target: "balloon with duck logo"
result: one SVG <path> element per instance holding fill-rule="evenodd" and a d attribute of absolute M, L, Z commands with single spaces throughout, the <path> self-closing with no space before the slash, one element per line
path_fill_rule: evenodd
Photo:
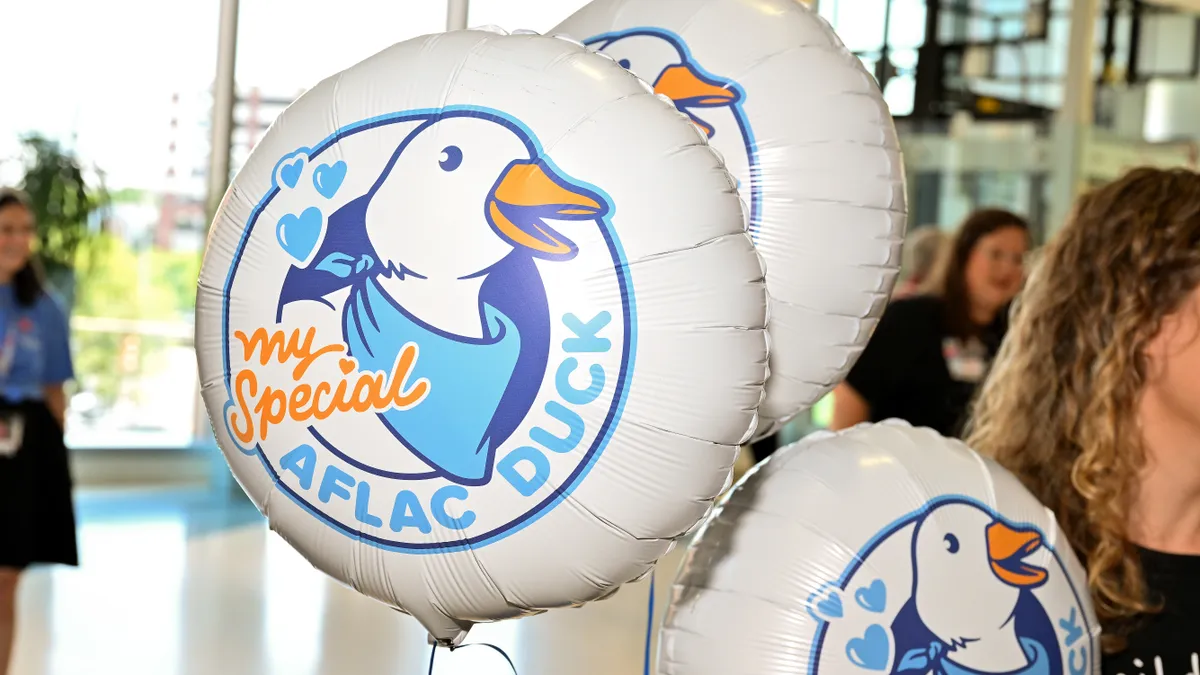
<path fill-rule="evenodd" d="M 891 420 L 835 433 L 821 431 L 777 452 L 741 479 L 700 529 L 676 580 L 659 643 L 657 671 L 663 675 L 983 675 L 1094 675 L 1100 673 L 1099 627 L 1088 592 L 1086 574 L 1059 529 L 1053 514 L 1000 465 L 933 431 Z"/>
<path fill-rule="evenodd" d="M 770 373 L 757 437 L 767 436 L 826 394 L 851 368 L 883 310 L 895 282 L 907 215 L 903 162 L 892 118 L 874 80 L 823 19 L 795 0 L 594 0 L 551 31 L 568 35 L 617 60 L 674 101 L 718 149 L 736 180 L 749 212 L 749 230 L 766 262 L 769 297 Z"/>
<path fill-rule="evenodd" d="M 737 447 L 752 434 L 766 376 L 766 295 L 762 262 L 752 245 L 733 181 L 695 126 L 615 61 L 565 39 L 490 30 L 453 32 L 402 42 L 318 84 L 284 111 L 238 173 L 216 216 L 201 273 L 197 313 L 197 350 L 204 398 L 218 440 L 238 481 L 281 535 L 321 570 L 355 589 L 413 615 L 443 644 L 460 643 L 473 623 L 522 616 L 595 600 L 646 574 L 681 534 L 696 526 L 729 481 Z"/>

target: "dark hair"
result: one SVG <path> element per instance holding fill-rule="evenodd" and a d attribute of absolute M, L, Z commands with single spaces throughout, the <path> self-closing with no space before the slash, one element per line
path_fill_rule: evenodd
<path fill-rule="evenodd" d="M 34 256 L 30 256 L 25 265 L 16 272 L 12 281 L 14 291 L 17 302 L 24 307 L 32 306 L 44 292 L 45 288 L 41 267 Z M 32 203 L 28 195 L 22 191 L 10 188 L 0 188 L 0 211 L 12 207 L 18 207 L 33 212 Z"/>
<path fill-rule="evenodd" d="M 972 320 L 969 294 L 966 286 L 965 271 L 969 258 L 982 238 L 1007 227 L 1016 227 L 1028 233 L 1030 227 L 1025 219 L 1007 210 L 989 208 L 975 211 L 964 220 L 949 243 L 942 248 L 938 264 L 921 291 L 942 297 L 946 305 L 946 327 L 951 334 L 964 338 L 978 335 L 985 327 L 979 326 Z M 1006 315 L 1002 311 L 996 318 L 1003 321 Z"/>

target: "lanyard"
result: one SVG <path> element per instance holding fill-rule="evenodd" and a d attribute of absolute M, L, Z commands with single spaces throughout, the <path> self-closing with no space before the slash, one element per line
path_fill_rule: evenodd
<path fill-rule="evenodd" d="M 10 320 L 7 325 L 3 342 L 0 346 L 0 379 L 6 379 L 11 371 L 16 352 L 17 331 L 16 321 Z"/>

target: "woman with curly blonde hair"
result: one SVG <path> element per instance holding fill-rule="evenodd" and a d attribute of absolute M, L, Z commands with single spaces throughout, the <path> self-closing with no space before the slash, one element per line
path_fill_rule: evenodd
<path fill-rule="evenodd" d="M 1104 630 L 1105 675 L 1181 675 L 1200 672 L 1200 411 L 1200 175 L 1183 170 L 1138 169 L 1080 199 L 1072 220 L 1046 249 L 1016 306 L 1007 337 L 976 405 L 967 442 L 1012 470 L 1057 516 L 1065 536 L 1087 565 L 1088 585 Z"/>

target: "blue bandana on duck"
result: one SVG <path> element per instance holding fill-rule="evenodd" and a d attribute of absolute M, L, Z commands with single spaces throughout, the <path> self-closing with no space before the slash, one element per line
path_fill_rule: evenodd
<path fill-rule="evenodd" d="M 480 311 L 484 334 L 482 338 L 467 338 L 437 329 L 412 316 L 383 291 L 374 277 L 368 277 L 353 287 L 343 315 L 343 328 L 350 355 L 357 359 L 362 370 L 390 373 L 402 348 L 411 341 L 419 347 L 419 355 L 409 378 L 409 384 L 425 377 L 430 383 L 427 397 L 413 410 L 387 410 L 378 416 L 407 448 L 435 469 L 467 482 L 481 481 L 487 475 L 493 442 L 501 442 L 488 433 L 517 365 L 521 349 L 521 336 L 514 322 L 498 309 L 482 301 Z"/>
<path fill-rule="evenodd" d="M 933 673 L 937 675 L 990 675 L 984 671 L 980 671 L 962 666 L 951 661 L 943 643 L 936 641 L 927 648 L 910 649 L 905 653 L 895 671 L 899 673 L 913 672 L 924 673 Z M 1029 638 L 1019 638 L 1019 642 L 1029 662 L 1025 667 L 1005 673 L 1005 675 L 1051 675 L 1051 668 L 1049 656 L 1044 646 L 1036 640 Z"/>

